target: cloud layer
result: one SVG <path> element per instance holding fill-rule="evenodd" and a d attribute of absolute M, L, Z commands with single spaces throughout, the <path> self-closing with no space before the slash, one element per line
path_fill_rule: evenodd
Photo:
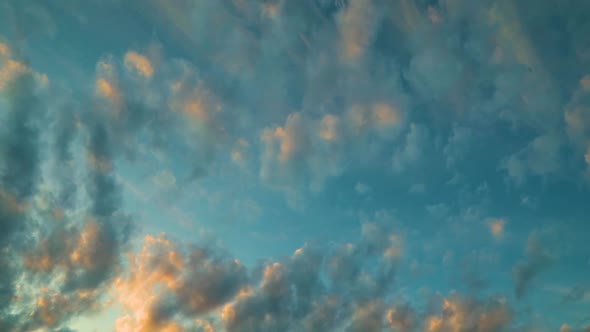
<path fill-rule="evenodd" d="M 410 1 L 358 0 L 272 0 L 86 1 L 5 1 L 0 8 L 0 331 L 68 330 L 73 321 L 115 311 L 117 321 L 104 323 L 118 331 L 353 331 L 508 332 L 544 330 L 587 331 L 587 288 L 581 280 L 590 267 L 585 237 L 590 173 L 590 47 L 587 41 L 590 6 L 572 1 L 555 6 L 551 1 L 469 0 Z M 209 228 L 234 250 L 199 240 L 196 234 Z"/>

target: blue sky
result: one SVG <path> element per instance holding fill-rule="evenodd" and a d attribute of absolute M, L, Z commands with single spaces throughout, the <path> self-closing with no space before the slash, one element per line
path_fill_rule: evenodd
<path fill-rule="evenodd" d="M 590 224 L 590 42 L 590 4 L 583 1 L 441 0 L 151 0 L 27 1 L 7 0 L 0 5 L 0 331 L 269 331 L 590 332 Z"/>

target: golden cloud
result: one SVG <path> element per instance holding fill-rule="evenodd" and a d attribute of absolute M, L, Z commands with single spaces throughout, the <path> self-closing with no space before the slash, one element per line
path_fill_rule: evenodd
<path fill-rule="evenodd" d="M 151 79 L 154 74 L 154 70 L 153 66 L 151 62 L 147 57 L 134 51 L 130 51 L 125 54 L 124 58 L 124 62 L 125 66 L 129 71 L 134 72 L 144 77 L 144 78 Z"/>

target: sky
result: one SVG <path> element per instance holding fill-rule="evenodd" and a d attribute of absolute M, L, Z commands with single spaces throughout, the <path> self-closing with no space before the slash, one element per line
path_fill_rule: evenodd
<path fill-rule="evenodd" d="M 235 332 L 389 331 L 402 332 L 590 332 L 590 2 L 583 0 L 90 0 L 2 0 L 0 10 L 0 331 Z"/>

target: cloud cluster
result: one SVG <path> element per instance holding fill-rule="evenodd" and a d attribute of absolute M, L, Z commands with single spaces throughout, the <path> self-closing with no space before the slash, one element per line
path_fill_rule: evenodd
<path fill-rule="evenodd" d="M 199 247 L 190 247 L 183 248 L 173 244 L 163 236 L 155 237 L 147 236 L 140 252 L 130 258 L 130 267 L 128 272 L 121 275 L 115 280 L 114 285 L 118 302 L 122 304 L 129 313 L 116 321 L 117 331 L 130 331 L 179 330 L 192 320 L 192 326 L 197 323 L 195 319 L 206 314 L 232 298 L 247 283 L 247 271 L 243 264 L 212 249 Z"/>
<path fill-rule="evenodd" d="M 186 162 L 190 167 L 188 179 L 204 175 L 213 159 L 217 149 L 226 139 L 226 122 L 222 121 L 223 104 L 203 82 L 196 68 L 187 62 L 176 59 L 164 59 L 162 52 L 158 47 L 147 48 L 146 54 L 131 50 L 125 53 L 121 59 L 112 55 L 105 56 L 97 65 L 94 91 L 99 102 L 96 107 L 103 118 L 118 148 L 127 155 L 133 157 L 139 145 L 144 144 L 168 153 L 172 147 L 187 150 Z"/>
<path fill-rule="evenodd" d="M 120 275 L 113 283 L 117 301 L 125 307 L 127 314 L 117 320 L 117 329 L 121 331 L 151 331 L 155 329 L 177 331 L 190 330 L 207 320 L 227 331 L 304 331 L 330 330 L 341 327 L 354 331 L 372 330 L 380 331 L 383 326 L 386 312 L 386 294 L 392 289 L 396 264 L 401 258 L 401 240 L 385 226 L 367 222 L 363 227 L 363 236 L 358 242 L 340 245 L 333 248 L 316 248 L 305 246 L 295 251 L 292 256 L 279 261 L 264 262 L 257 268 L 248 271 L 244 265 L 218 249 L 191 245 L 176 245 L 164 236 L 147 236 L 140 252 L 130 257 L 129 271 Z"/>
<path fill-rule="evenodd" d="M 5 254 L 0 262 L 2 286 L 1 292 L 0 325 L 2 330 L 12 331 L 29 330 L 44 326 L 57 328 L 71 317 L 84 312 L 100 309 L 113 277 L 120 272 L 121 253 L 127 247 L 132 229 L 130 219 L 121 209 L 122 201 L 116 166 L 122 157 L 132 161 L 139 146 L 149 144 L 155 148 L 164 148 L 173 138 L 194 154 L 187 158 L 189 177 L 200 176 L 205 173 L 225 133 L 218 114 L 222 111 L 221 103 L 203 84 L 192 66 L 182 61 L 160 61 L 158 50 L 152 50 L 149 56 L 130 50 L 121 59 L 108 55 L 98 62 L 90 95 L 76 92 L 76 98 L 56 85 L 51 84 L 46 75 L 37 72 L 16 57 L 8 44 L 0 43 L 0 106 L 2 110 L 0 177 L 0 249 Z M 184 302 L 194 302 L 195 310 L 203 310 L 197 299 L 183 298 Z"/>
<path fill-rule="evenodd" d="M 356 155 L 362 155 L 361 147 L 373 140 L 385 141 L 391 133 L 396 131 L 403 123 L 403 115 L 396 105 L 383 102 L 366 105 L 355 105 L 341 115 L 333 114 L 326 114 L 319 118 L 301 113 L 293 113 L 288 116 L 284 126 L 276 126 L 272 128 L 267 128 L 262 132 L 261 141 L 263 148 L 261 159 L 260 174 L 261 179 L 275 185 L 293 188 L 297 182 L 307 185 L 305 189 L 320 190 L 327 179 L 341 174 L 345 168 L 350 166 Z"/>
<path fill-rule="evenodd" d="M 395 275 L 404 253 L 402 237 L 382 224 L 364 223 L 359 241 L 327 247 L 304 246 L 289 257 L 265 262 L 251 271 L 219 249 L 174 244 L 164 236 L 146 237 L 141 251 L 131 254 L 128 267 L 120 260 L 130 241 L 131 224 L 122 207 L 117 168 L 120 160 L 134 161 L 143 145 L 177 157 L 176 168 L 153 179 L 163 189 L 206 174 L 217 156 L 229 145 L 227 156 L 244 170 L 252 152 L 260 179 L 294 197 L 305 191 L 321 191 L 327 181 L 361 165 L 383 165 L 398 177 L 422 164 L 444 160 L 444 177 L 466 170 L 464 164 L 493 164 L 519 185 L 534 177 L 548 177 L 590 169 L 590 80 L 584 70 L 590 62 L 586 23 L 571 13 L 578 10 L 570 4 L 551 9 L 547 1 L 486 1 L 448 0 L 434 1 L 221 1 L 96 1 L 91 6 L 129 10 L 148 22 L 154 16 L 167 41 L 193 62 L 166 58 L 158 46 L 101 57 L 87 91 L 76 91 L 75 99 L 53 85 L 47 76 L 37 72 L 7 44 L 0 41 L 0 330 L 17 331 L 44 328 L 59 329 L 73 316 L 102 309 L 113 280 L 116 299 L 127 311 L 116 323 L 120 331 L 219 329 L 230 331 L 378 331 L 389 328 L 399 331 L 466 332 L 510 331 L 513 313 L 504 297 L 480 298 L 452 294 L 433 309 L 396 300 Z M 537 277 L 554 261 L 536 232 L 530 236 L 524 256 L 513 269 L 516 297 L 522 300 Z M 0 5 L 1 17 L 27 17 L 36 24 L 14 26 L 15 33 L 40 31 L 55 39 L 59 29 L 42 4 L 26 5 L 10 2 Z M 490 220 L 489 232 L 498 240 L 506 232 L 504 219 Z M 450 208 L 442 203 L 426 208 L 436 218 L 447 218 Z M 47 6 L 84 12 L 70 1 Z M 412 192 L 423 193 L 430 183 L 414 184 Z M 357 192 L 366 195 L 372 189 L 358 181 Z M 370 162 L 385 155 L 385 163 Z"/>
<path fill-rule="evenodd" d="M 512 318 L 512 312 L 504 298 L 490 298 L 485 300 L 481 300 L 452 296 L 442 300 L 442 307 L 439 314 L 428 316 L 424 322 L 424 330 L 430 332 L 453 332 L 474 331 L 479 332 L 508 331 Z"/>
<path fill-rule="evenodd" d="M 75 163 L 71 143 L 77 135 L 75 123 L 72 119 L 65 121 L 60 108 L 54 108 L 48 97 L 48 82 L 45 76 L 36 72 L 23 64 L 20 72 L 3 77 L 2 99 L 3 117 L 0 186 L 1 194 L 2 236 L 0 240 L 0 248 L 3 252 L 2 267 L 2 306 L 0 310 L 0 329 L 8 331 L 26 331 L 44 327 L 58 327 L 74 315 L 90 310 L 100 309 L 105 289 L 119 266 L 119 255 L 128 240 L 130 230 L 128 218 L 118 211 L 121 203 L 112 172 L 113 154 L 110 147 L 111 139 L 103 121 L 97 118 L 87 124 L 89 138 L 86 145 L 77 147 L 88 155 L 87 167 L 77 165 L 87 173 L 87 181 L 78 184 L 74 174 L 53 171 L 49 173 L 57 174 L 58 184 L 53 186 L 41 169 L 54 162 L 56 166 L 72 170 Z M 78 185 L 85 188 L 87 209 L 77 205 L 72 190 Z M 1 67 L 3 73 L 19 60 L 10 58 Z M 10 56 L 9 47 L 2 43 L 2 55 Z M 43 126 L 44 121 L 58 121 L 54 126 Z M 65 115 L 74 116 L 71 112 L 64 111 Z M 41 138 L 49 138 L 50 144 Z"/>
<path fill-rule="evenodd" d="M 381 331 L 486 332 L 515 330 L 512 325 L 514 313 L 506 298 L 501 296 L 483 297 L 469 297 L 454 293 L 446 297 L 434 297 L 427 308 L 396 300 L 395 273 L 403 259 L 403 244 L 401 236 L 382 223 L 368 222 L 362 225 L 361 237 L 357 241 L 325 247 L 304 246 L 282 260 L 266 261 L 249 271 L 240 263 L 218 249 L 195 246 L 182 246 L 174 244 L 165 236 L 145 237 L 143 249 L 139 253 L 130 257 L 130 271 L 117 279 L 114 285 L 119 302 L 125 306 L 127 314 L 117 320 L 117 331 L 150 331 L 154 330 L 183 331 L 201 328 L 228 331 Z"/>

